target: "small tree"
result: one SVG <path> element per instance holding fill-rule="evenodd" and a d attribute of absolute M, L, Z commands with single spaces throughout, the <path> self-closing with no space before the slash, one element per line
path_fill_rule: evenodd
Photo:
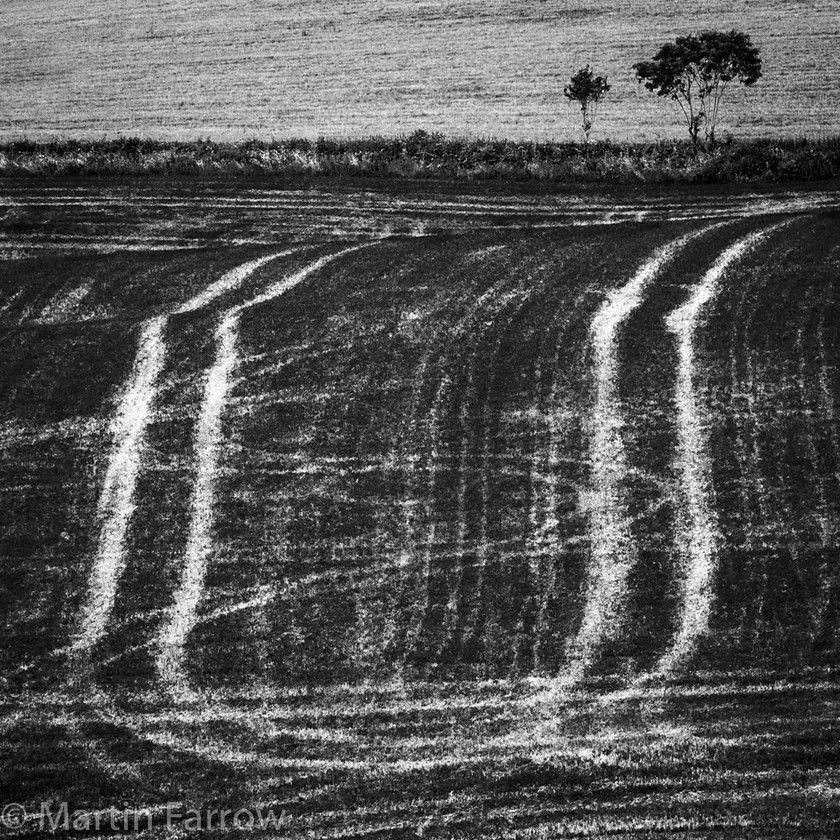
<path fill-rule="evenodd" d="M 564 96 L 571 102 L 577 103 L 581 110 L 584 141 L 588 144 L 591 131 L 598 105 L 610 89 L 606 77 L 595 76 L 588 65 L 571 77 L 570 84 L 564 88 Z"/>
<path fill-rule="evenodd" d="M 691 139 L 697 145 L 701 128 L 707 141 L 714 142 L 721 98 L 730 82 L 734 80 L 750 87 L 761 78 L 761 60 L 758 47 L 753 46 L 749 35 L 735 30 L 729 32 L 705 31 L 697 35 L 683 36 L 663 45 L 652 60 L 639 62 L 633 65 L 638 79 L 650 91 L 654 91 L 660 96 L 669 96 L 678 103 L 684 115 Z"/>

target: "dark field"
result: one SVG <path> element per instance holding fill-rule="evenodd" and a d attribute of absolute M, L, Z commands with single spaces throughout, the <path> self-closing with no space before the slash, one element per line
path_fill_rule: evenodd
<path fill-rule="evenodd" d="M 167 830 L 165 809 L 272 807 L 283 823 L 276 829 L 211 827 L 214 834 L 308 837 L 835 837 L 840 831 L 840 573 L 837 563 L 840 516 L 840 198 L 834 189 L 537 191 L 491 188 L 350 186 L 322 181 L 281 190 L 203 183 L 5 183 L 0 194 L 0 342 L 0 550 L 2 574 L 2 791 L 35 814 L 43 802 L 67 802 L 70 812 L 151 810 L 153 824 L 142 836 L 188 836 L 183 825 Z M 6 832 L 39 835 L 33 820 Z"/>

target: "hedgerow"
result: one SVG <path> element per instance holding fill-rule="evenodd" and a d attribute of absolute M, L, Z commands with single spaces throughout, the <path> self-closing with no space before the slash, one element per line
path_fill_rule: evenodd
<path fill-rule="evenodd" d="M 353 139 L 296 139 L 277 141 L 249 140 L 235 143 L 210 141 L 172 142 L 130 137 L 98 141 L 61 140 L 42 142 L 23 140 L 0 144 L 0 176 L 161 175 L 195 176 L 288 175 L 471 179 L 534 180 L 567 183 L 745 183 L 827 179 L 840 176 L 840 136 L 821 139 L 785 139 L 730 140 L 697 149 L 688 141 L 659 141 L 647 143 L 619 143 L 529 142 L 487 139 L 459 139 L 422 131 L 401 137 Z"/>

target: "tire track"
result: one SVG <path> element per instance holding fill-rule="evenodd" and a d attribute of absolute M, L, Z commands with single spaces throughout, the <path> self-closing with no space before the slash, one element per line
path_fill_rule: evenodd
<path fill-rule="evenodd" d="M 421 355 L 413 379 L 407 424 L 401 454 L 394 453 L 402 462 L 403 479 L 398 501 L 401 511 L 395 565 L 401 570 L 390 605 L 390 614 L 382 647 L 384 659 L 395 663 L 400 672 L 406 667 L 412 651 L 416 650 L 428 582 L 423 568 L 417 581 L 414 567 L 418 549 L 417 536 L 420 529 L 422 486 L 429 483 L 429 478 L 421 476 L 424 459 L 423 451 L 429 440 L 429 417 L 423 415 L 424 393 L 432 382 L 435 370 L 440 368 L 445 347 L 452 343 L 452 337 L 442 342 L 435 340 L 453 324 L 454 318 L 436 332 L 427 349 Z M 457 299 L 454 294 L 444 296 L 443 303 L 435 306 L 435 313 L 445 312 L 448 304 Z M 469 260 L 482 259 L 485 250 L 470 253 Z M 438 381 L 429 410 L 433 409 L 441 385 Z M 431 520 L 430 505 L 429 501 L 425 506 L 427 520 Z M 453 326 L 450 334 L 458 328 Z"/>
<path fill-rule="evenodd" d="M 548 450 L 543 453 L 553 474 L 543 477 L 544 498 L 540 498 L 534 487 L 534 475 L 539 469 L 540 454 L 536 443 L 528 467 L 528 497 L 531 501 L 524 515 L 525 525 L 524 551 L 528 561 L 528 570 L 533 588 L 539 589 L 541 558 L 557 549 L 555 536 L 559 528 L 556 512 L 558 502 L 556 468 L 562 461 L 557 412 L 550 409 L 546 412 L 549 437 Z M 482 412 L 484 433 L 481 448 L 481 510 L 479 538 L 477 545 L 479 552 L 475 604 L 468 618 L 461 644 L 461 658 L 465 657 L 465 648 L 476 639 L 479 629 L 479 612 L 484 604 L 481 596 L 489 557 L 490 485 L 488 466 L 492 456 L 491 447 L 489 403 L 495 377 L 491 377 Z M 556 314 L 546 328 L 546 336 L 540 343 L 536 364 L 537 378 L 541 381 L 544 375 L 543 366 L 551 336 L 555 335 L 549 406 L 553 406 L 558 402 L 559 378 L 556 373 L 563 348 L 559 339 L 565 327 L 572 322 L 591 292 L 583 288 L 572 301 Z M 526 598 L 517 618 L 514 662 L 521 662 L 526 612 L 539 599 L 540 605 L 536 610 L 535 626 L 544 627 L 550 592 L 556 578 L 556 566 L 551 563 L 551 578 L 542 594 L 536 591 Z M 529 290 L 523 300 L 521 286 L 517 309 L 507 318 L 507 323 L 516 318 L 524 307 L 547 290 L 557 275 L 542 280 L 537 288 Z M 538 529 L 540 503 L 545 510 L 546 523 L 540 530 L 539 539 L 532 536 Z M 532 389 L 535 393 L 533 411 L 538 416 L 540 407 L 539 384 L 535 381 Z M 502 340 L 501 334 L 496 340 L 490 370 L 495 367 Z M 515 549 L 499 554 L 500 558 L 522 554 Z M 460 517 L 465 520 L 465 508 L 459 505 Z M 491 323 L 482 334 L 497 326 Z M 466 474 L 462 473 L 462 482 L 466 483 Z M 534 656 L 538 656 L 536 640 Z"/>
<path fill-rule="evenodd" d="M 437 540 L 437 522 L 434 504 L 440 456 L 440 424 L 439 416 L 444 400 L 444 395 L 452 386 L 450 378 L 445 374 L 438 384 L 426 424 L 426 436 L 430 446 L 428 457 L 428 473 L 426 490 L 427 530 L 423 543 L 423 557 L 421 563 L 421 574 L 418 588 L 420 592 L 419 603 L 415 619 L 411 623 L 406 641 L 406 657 L 417 661 L 420 654 L 425 624 L 431 605 L 431 581 L 434 546 Z M 415 547 L 417 542 L 413 540 Z"/>
<path fill-rule="evenodd" d="M 512 552 L 497 552 L 497 560 L 513 559 L 524 554 L 528 562 L 528 571 L 531 593 L 524 598 L 515 625 L 513 640 L 513 668 L 523 661 L 523 649 L 527 646 L 526 633 L 527 614 L 538 598 L 543 606 L 548 604 L 551 593 L 540 594 L 541 560 L 546 553 L 545 546 L 554 552 L 559 547 L 557 509 L 558 500 L 556 474 L 552 472 L 552 481 L 545 501 L 547 520 L 555 538 L 542 534 L 541 546 L 533 536 L 536 529 L 538 501 L 534 485 L 534 472 L 538 467 L 537 444 L 528 467 L 528 496 L 531 500 L 523 515 L 524 535 L 516 541 Z M 478 577 L 476 584 L 475 607 L 462 644 L 462 652 L 479 635 L 479 612 L 486 602 L 483 596 L 491 542 L 488 535 L 491 518 L 491 493 L 489 464 L 492 458 L 491 412 L 490 403 L 496 378 L 494 373 L 504 338 L 502 330 L 497 336 L 491 357 L 489 383 L 481 411 L 484 429 L 481 458 L 481 508 Z M 557 398 L 558 384 L 557 372 L 562 348 L 558 337 L 578 312 L 588 293 L 584 289 L 560 314 L 556 313 L 539 348 L 535 373 L 542 381 L 544 360 L 547 353 L 547 342 L 552 334 L 556 335 L 553 358 L 554 362 L 550 404 L 554 405 Z M 545 294 L 556 275 L 552 275 L 541 282 L 537 288 L 523 291 L 514 312 L 507 318 L 505 328 L 521 314 L 521 310 Z M 549 423 L 550 437 L 548 459 L 550 467 L 556 467 L 561 461 L 557 414 L 551 411 Z M 532 388 L 536 393 L 535 413 L 539 412 L 539 385 L 536 380 Z M 556 579 L 556 574 L 549 582 L 549 589 Z M 545 618 L 545 610 L 538 612 L 541 618 Z M 556 568 L 552 562 L 552 571 L 556 573 Z M 538 647 L 534 639 L 533 648 Z"/>
<path fill-rule="evenodd" d="M 435 543 L 437 539 L 437 522 L 434 507 L 442 446 L 442 409 L 446 392 L 453 390 L 453 381 L 450 373 L 445 373 L 441 378 L 427 422 L 427 438 L 431 445 L 427 491 L 429 515 L 428 533 L 424 543 L 423 582 L 423 593 L 421 614 L 416 630 L 414 656 L 418 653 L 416 647 L 420 642 L 431 604 L 431 575 Z M 479 338 L 475 343 L 467 378 L 468 388 L 473 382 L 476 356 L 483 337 L 494 327 L 500 314 L 521 296 L 521 286 L 519 286 L 497 298 L 499 290 L 514 282 L 514 278 L 505 278 L 481 296 L 474 306 L 459 323 L 453 332 L 453 341 L 461 341 L 472 333 L 479 319 L 491 318 L 480 331 Z M 462 473 L 458 491 L 458 523 L 456 533 L 467 535 L 465 474 Z M 463 556 L 466 552 L 466 539 L 456 547 L 456 555 L 460 557 L 461 574 L 464 566 Z M 466 410 L 469 395 L 468 391 L 463 404 Z M 463 457 L 463 450 L 459 454 L 459 466 Z"/>
<path fill-rule="evenodd" d="M 120 577 L 126 563 L 125 552 L 126 535 L 133 515 L 135 487 L 142 463 L 146 432 L 152 416 L 160 374 L 164 366 L 166 351 L 164 339 L 167 317 L 159 316 L 146 320 L 142 326 L 139 347 L 130 379 L 120 400 L 112 426 L 112 433 L 115 443 L 110 455 L 99 503 L 100 532 L 96 555 L 88 586 L 88 599 L 82 610 L 79 630 L 71 649 L 86 656 L 103 637 L 112 612 Z"/>
<path fill-rule="evenodd" d="M 796 576 L 804 598 L 804 606 L 808 614 L 808 636 L 812 645 L 819 628 L 821 610 L 819 602 L 820 578 L 821 569 L 812 565 L 825 555 L 833 543 L 833 524 L 829 509 L 827 490 L 828 477 L 821 467 L 821 460 L 816 443 L 820 434 L 815 417 L 819 394 L 813 394 L 808 379 L 808 350 L 805 340 L 805 326 L 800 326 L 796 333 L 796 368 L 793 378 L 796 383 L 796 398 L 795 413 L 789 419 L 793 421 L 794 432 L 789 439 L 789 445 L 795 446 L 798 440 L 803 460 L 801 465 L 806 466 L 805 484 L 811 492 L 801 495 L 795 491 L 797 474 L 789 467 L 797 461 L 790 458 L 778 459 L 777 464 L 779 475 L 787 491 L 785 507 L 789 515 L 793 534 L 797 524 L 802 528 L 792 542 L 791 569 Z M 817 299 L 816 289 L 811 285 L 799 306 L 799 324 L 809 324 L 815 311 L 823 302 Z"/>
<path fill-rule="evenodd" d="M 419 582 L 414 586 L 415 594 L 407 605 L 401 598 L 398 602 L 406 607 L 407 618 L 404 622 L 402 664 L 418 652 L 425 617 L 429 602 L 429 590 L 431 569 L 428 542 L 433 536 L 436 529 L 433 511 L 437 464 L 435 455 L 440 422 L 436 417 L 448 374 L 441 374 L 428 415 L 421 423 L 421 405 L 423 389 L 429 378 L 433 358 L 445 351 L 435 346 L 427 352 L 422 359 L 412 402 L 409 440 L 412 447 L 418 446 L 423 427 L 422 440 L 430 445 L 428 475 L 424 478 L 427 491 L 426 505 L 427 535 L 423 549 L 422 567 Z M 408 462 L 413 465 L 410 498 L 404 501 L 405 514 L 404 525 L 408 546 L 401 551 L 401 562 L 407 566 L 411 565 L 412 553 L 417 547 L 418 514 L 416 508 L 420 505 L 422 478 L 418 469 L 420 458 L 411 455 Z M 470 305 L 464 309 L 464 314 L 452 329 L 445 345 L 452 346 L 480 316 L 481 312 L 497 298 L 504 288 L 513 282 L 512 278 L 504 278 L 485 291 Z M 393 647 L 397 641 L 397 621 L 390 643 Z"/>
<path fill-rule="evenodd" d="M 777 386 L 775 393 L 766 388 L 763 408 L 765 473 L 772 489 L 770 510 L 765 521 L 767 532 L 768 601 L 772 604 L 773 654 L 788 648 L 801 656 L 803 651 L 793 638 L 803 631 L 812 642 L 819 619 L 818 599 L 819 571 L 813 563 L 826 548 L 826 535 L 818 523 L 827 523 L 825 481 L 815 444 L 817 430 L 809 401 L 804 330 L 815 308 L 816 287 L 812 281 L 802 295 L 800 284 L 787 283 L 782 289 L 775 288 L 773 304 L 777 313 L 786 315 L 798 328 L 779 327 L 764 331 L 759 381 Z M 782 605 L 771 594 L 780 587 L 789 588 L 789 594 Z M 778 645 L 780 636 L 791 640 L 791 644 Z"/>
<path fill-rule="evenodd" d="M 491 314 L 492 321 L 485 326 L 474 345 L 469 368 L 461 421 L 468 424 L 470 395 L 475 392 L 475 375 L 478 365 L 479 348 L 492 330 L 498 331 L 489 356 L 482 357 L 486 364 L 488 382 L 483 402 L 474 413 L 483 427 L 481 450 L 481 512 L 478 541 L 476 545 L 477 563 L 477 575 L 474 591 L 475 604 L 472 613 L 467 615 L 461 648 L 462 655 L 478 633 L 478 612 L 481 608 L 485 574 L 490 552 L 488 529 L 490 494 L 488 467 L 491 456 L 491 413 L 490 402 L 497 379 L 495 371 L 505 332 L 523 309 L 532 301 L 538 290 L 534 289 L 526 291 L 521 283 L 499 301 L 498 306 Z M 459 534 L 467 534 L 467 490 L 468 448 L 473 437 L 469 432 L 469 425 L 463 425 L 462 430 L 464 446 L 461 457 L 462 468 L 459 482 L 458 527 Z M 462 560 L 460 565 L 457 586 L 453 598 L 459 598 L 466 570 Z M 500 329 L 499 322 L 503 316 L 504 322 Z M 463 557 L 463 552 L 459 550 L 459 556 Z"/>
<path fill-rule="evenodd" d="M 534 621 L 532 662 L 534 670 L 538 671 L 543 667 L 544 659 L 543 638 L 547 634 L 549 619 L 549 607 L 557 587 L 559 555 L 574 542 L 574 537 L 561 537 L 560 524 L 557 513 L 561 498 L 559 490 L 558 469 L 563 460 L 563 441 L 567 431 L 566 423 L 574 416 L 565 408 L 561 408 L 560 393 L 560 366 L 564 345 L 560 340 L 566 330 L 581 314 L 590 292 L 585 286 L 551 326 L 547 333 L 544 346 L 541 350 L 541 358 L 546 357 L 548 342 L 553 344 L 549 393 L 543 404 L 546 421 L 547 441 L 542 449 L 535 444 L 530 467 L 532 486 L 535 474 L 539 476 L 540 490 L 532 489 L 532 505 L 529 515 L 529 525 L 532 533 L 530 570 L 533 582 L 536 613 Z M 573 505 L 577 500 L 580 490 L 575 488 Z M 534 408 L 539 412 L 540 404 L 539 400 Z"/>
<path fill-rule="evenodd" d="M 816 333 L 819 363 L 818 382 L 820 413 L 827 430 L 828 440 L 834 467 L 829 476 L 835 486 L 831 497 L 835 502 L 833 508 L 828 511 L 833 520 L 829 530 L 832 542 L 836 539 L 837 527 L 837 513 L 836 500 L 840 491 L 840 431 L 838 427 L 835 396 L 831 384 L 825 341 L 826 308 L 836 309 L 833 287 L 828 289 L 821 312 Z M 814 636 L 815 640 L 825 634 L 827 626 L 826 620 L 829 615 L 832 599 L 837 597 L 837 593 L 840 588 L 840 577 L 836 569 L 828 572 L 820 594 L 821 601 L 818 612 L 818 623 Z"/>
<path fill-rule="evenodd" d="M 532 574 L 536 572 L 538 599 L 534 633 L 533 663 L 535 670 L 539 670 L 543 660 L 543 640 L 548 628 L 549 605 L 557 587 L 557 558 L 553 556 L 553 548 L 559 553 L 568 543 L 561 539 L 557 512 L 560 501 L 557 470 L 562 458 L 562 438 L 560 403 L 559 399 L 560 381 L 559 371 L 562 348 L 560 340 L 565 328 L 582 307 L 587 295 L 585 291 L 579 294 L 566 317 L 562 319 L 554 331 L 555 350 L 553 357 L 551 382 L 546 409 L 548 438 L 545 459 L 546 470 L 543 476 L 543 492 L 534 494 L 536 504 L 531 514 L 532 526 L 536 535 L 534 539 L 535 550 L 541 554 L 552 553 L 546 578 L 539 592 L 539 566 L 532 565 Z M 566 420 L 568 416 L 564 410 L 562 420 Z M 540 525 L 540 509 L 542 513 L 542 520 Z M 536 448 L 534 457 L 538 459 Z"/>
<path fill-rule="evenodd" d="M 555 363 L 559 358 L 559 341 L 551 339 L 555 330 L 559 330 L 560 310 L 555 308 L 552 319 L 539 327 L 536 333 L 538 339 L 531 386 L 529 412 L 531 417 L 528 443 L 532 448 L 528 459 L 526 501 L 523 517 L 524 541 L 529 587 L 517 620 L 514 656 L 514 673 L 529 669 L 524 664 L 527 657 L 531 660 L 530 665 L 536 671 L 539 666 L 536 654 L 538 645 L 535 637 L 536 605 L 543 581 L 544 551 L 539 537 L 540 525 L 541 496 L 549 480 L 548 472 L 542 468 L 542 460 L 548 445 L 545 439 L 548 424 L 542 419 L 547 416 L 543 403 L 543 393 L 546 376 L 546 364 L 549 345 L 554 347 Z M 557 363 L 551 370 L 556 371 Z"/>
<path fill-rule="evenodd" d="M 728 354 L 729 358 L 728 368 L 732 395 L 731 399 L 734 428 L 734 458 L 737 470 L 737 494 L 740 502 L 731 506 L 739 512 L 734 534 L 730 534 L 730 541 L 734 551 L 746 554 L 746 570 L 747 574 L 755 556 L 755 542 L 756 530 L 752 525 L 752 512 L 765 504 L 762 487 L 748 481 L 749 473 L 757 474 L 752 466 L 755 454 L 752 448 L 751 425 L 754 420 L 750 355 L 747 350 L 747 337 L 756 309 L 753 305 L 745 319 L 744 315 L 750 288 L 748 283 L 743 285 L 736 307 L 731 319 L 732 323 Z M 748 606 L 745 601 L 742 605 L 739 621 L 741 630 L 749 624 Z M 745 377 L 740 376 L 738 361 L 739 357 L 744 359 Z M 739 327 L 741 336 L 739 346 Z"/>
<path fill-rule="evenodd" d="M 809 609 L 807 573 L 801 566 L 809 561 L 803 545 L 802 521 L 797 514 L 798 501 L 791 496 L 789 478 L 802 481 L 807 475 L 802 452 L 794 456 L 795 439 L 799 434 L 798 421 L 803 415 L 804 405 L 801 400 L 802 383 L 797 382 L 799 366 L 795 363 L 798 347 L 795 331 L 786 324 L 769 331 L 763 323 L 755 338 L 752 368 L 754 379 L 752 390 L 757 396 L 754 423 L 755 469 L 765 487 L 761 527 L 764 534 L 762 557 L 764 568 L 762 578 L 762 606 L 767 605 L 766 619 L 759 628 L 760 642 L 769 642 L 774 653 L 780 649 L 778 643 Z M 803 300 L 798 300 L 800 291 L 788 285 L 775 284 L 769 315 L 785 313 L 790 323 L 802 323 L 802 313 L 813 294 L 813 288 L 808 289 Z M 780 587 L 790 588 L 783 606 L 774 595 Z M 807 480 L 798 488 L 797 495 L 808 496 Z M 790 476 L 791 457 L 798 465 Z"/>
<path fill-rule="evenodd" d="M 542 498 L 549 479 L 548 470 L 543 468 L 544 454 L 551 442 L 545 441 L 548 424 L 542 420 L 548 414 L 543 409 L 542 393 L 546 376 L 545 365 L 549 344 L 554 346 L 555 365 L 551 370 L 556 371 L 559 354 L 559 342 L 555 339 L 552 343 L 552 336 L 559 327 L 557 313 L 555 319 L 543 326 L 534 366 L 533 385 L 533 395 L 530 408 L 533 417 L 532 448 L 528 466 L 528 509 L 526 517 L 526 547 L 530 587 L 530 593 L 521 612 L 518 627 L 519 636 L 524 637 L 528 611 L 535 608 L 543 576 L 543 547 L 540 539 Z M 533 670 L 539 670 L 536 616 L 533 622 L 531 645 L 531 657 Z M 522 646 L 518 644 L 516 653 L 517 659 L 522 656 Z"/>
<path fill-rule="evenodd" d="M 694 291 L 687 303 L 666 317 L 666 326 L 676 337 L 679 358 L 676 392 L 678 451 L 675 467 L 680 478 L 684 519 L 682 531 L 678 535 L 678 548 L 683 564 L 682 604 L 677 631 L 669 649 L 655 666 L 654 673 L 667 673 L 682 665 L 708 630 L 712 606 L 714 578 L 716 570 L 720 536 L 712 499 L 711 468 L 705 440 L 707 421 L 695 384 L 695 339 L 703 310 L 714 300 L 724 273 L 744 255 L 782 225 L 778 224 L 752 233 L 733 244 L 722 253 Z"/>
<path fill-rule="evenodd" d="M 766 272 L 757 281 L 744 283 L 732 318 L 731 337 L 729 351 L 729 367 L 733 401 L 737 392 L 738 405 L 734 418 L 735 427 L 734 446 L 737 469 L 737 494 L 740 501 L 732 507 L 738 512 L 734 515 L 725 509 L 719 512 L 720 521 L 725 521 L 725 517 L 735 518 L 737 525 L 734 533 L 724 527 L 722 535 L 734 560 L 745 557 L 737 569 L 741 574 L 752 579 L 757 586 L 755 599 L 735 598 L 740 607 L 739 630 L 742 639 L 748 635 L 755 639 L 760 631 L 769 582 L 765 552 L 774 541 L 771 532 L 773 520 L 771 495 L 762 470 L 762 455 L 759 437 L 760 397 L 756 374 L 758 351 L 750 346 L 759 300 L 769 280 Z M 743 359 L 743 373 L 739 372 L 738 358 Z"/>
<path fill-rule="evenodd" d="M 784 390 L 784 411 L 778 411 L 780 401 L 775 399 L 775 406 L 782 428 L 771 437 L 770 459 L 779 496 L 778 515 L 773 518 L 780 526 L 778 535 L 774 540 L 777 558 L 787 561 L 775 565 L 786 576 L 792 587 L 792 594 L 802 601 L 798 605 L 788 598 L 789 608 L 782 623 L 798 635 L 804 631 L 811 647 L 818 635 L 825 593 L 825 572 L 833 544 L 836 524 L 829 501 L 828 484 L 832 477 L 829 467 L 818 449 L 822 429 L 818 421 L 820 400 L 818 376 L 811 382 L 810 370 L 818 370 L 816 347 L 812 356 L 807 338 L 819 332 L 819 324 L 828 292 L 812 280 L 803 294 L 799 284 L 788 284 L 785 297 L 774 296 L 779 313 L 796 313 L 797 328 L 785 336 L 790 344 L 790 353 L 779 361 L 765 366 L 765 381 L 790 384 Z M 768 359 L 779 356 L 779 330 L 765 331 L 765 354 Z M 792 640 L 791 646 L 801 657 L 805 651 Z"/>
<path fill-rule="evenodd" d="M 236 343 L 238 322 L 236 316 L 226 316 L 216 330 L 217 347 L 215 360 L 207 375 L 201 411 L 197 426 L 195 448 L 198 455 L 197 469 L 193 491 L 188 539 L 184 557 L 184 569 L 171 616 L 160 634 L 160 655 L 157 661 L 157 669 L 163 683 L 168 686 L 186 684 L 182 661 L 184 644 L 195 622 L 195 616 L 202 594 L 207 562 L 213 550 L 212 532 L 214 491 L 223 442 L 222 427 L 223 414 L 236 365 Z"/>
<path fill-rule="evenodd" d="M 216 357 L 206 379 L 200 419 L 196 435 L 196 450 L 198 454 L 197 476 L 192 498 L 189 532 L 180 581 L 169 617 L 159 633 L 156 665 L 161 682 L 176 699 L 189 699 L 193 694 L 185 668 L 185 647 L 189 636 L 197 621 L 197 611 L 203 596 L 207 566 L 213 551 L 214 496 L 224 443 L 221 426 L 238 361 L 237 341 L 241 314 L 247 310 L 278 298 L 333 261 L 373 243 L 362 243 L 319 258 L 293 274 L 270 286 L 262 293 L 228 310 L 223 316 L 216 333 L 217 343 Z M 240 272 L 240 281 L 271 258 L 264 258 L 249 264 L 250 271 Z"/>
<path fill-rule="evenodd" d="M 623 611 L 628 594 L 628 578 L 636 557 L 624 484 L 628 470 L 622 434 L 623 420 L 618 384 L 618 337 L 624 322 L 643 302 L 646 289 L 680 250 L 701 233 L 691 233 L 658 249 L 641 267 L 629 282 L 610 293 L 589 324 L 594 353 L 596 391 L 590 454 L 592 466 L 592 490 L 587 503 L 590 519 L 591 562 L 581 624 L 568 650 L 569 665 L 561 679 L 561 683 L 573 683 L 585 676 L 604 644 L 621 633 Z"/>
<path fill-rule="evenodd" d="M 88 586 L 88 600 L 82 611 L 78 632 L 70 650 L 87 656 L 104 635 L 112 613 L 120 578 L 126 564 L 126 538 L 135 508 L 135 491 L 143 460 L 147 429 L 152 419 L 159 386 L 159 378 L 166 362 L 165 333 L 170 316 L 166 313 L 143 322 L 138 350 L 131 376 L 118 406 L 111 430 L 115 443 L 110 455 L 99 503 L 100 533 L 96 555 Z M 252 272 L 269 260 L 288 255 L 294 251 L 285 251 L 249 262 L 227 273 L 218 281 L 177 309 L 176 313 L 194 311 L 241 284 Z"/>
<path fill-rule="evenodd" d="M 797 382 L 800 398 L 806 419 L 805 444 L 811 466 L 811 482 L 815 489 L 818 500 L 817 508 L 814 512 L 819 528 L 819 540 L 823 550 L 828 549 L 833 541 L 836 525 L 831 516 L 828 491 L 829 475 L 819 468 L 821 459 L 816 444 L 820 434 L 817 416 L 820 397 L 819 393 L 820 383 L 816 383 L 817 396 L 812 398 L 808 385 L 808 367 L 807 350 L 805 342 L 805 327 L 800 327 L 797 332 L 798 373 Z M 822 318 L 822 311 L 816 332 L 819 337 Z M 820 303 L 824 308 L 824 300 Z"/>

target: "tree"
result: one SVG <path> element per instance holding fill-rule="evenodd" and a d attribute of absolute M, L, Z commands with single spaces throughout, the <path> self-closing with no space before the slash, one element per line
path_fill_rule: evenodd
<path fill-rule="evenodd" d="M 692 141 L 697 145 L 701 128 L 707 141 L 714 142 L 721 98 L 730 82 L 737 81 L 747 86 L 755 84 L 761 77 L 761 61 L 759 49 L 753 45 L 749 35 L 733 30 L 726 32 L 709 30 L 696 35 L 683 36 L 662 46 L 652 60 L 639 62 L 633 65 L 638 79 L 650 91 L 654 91 L 660 96 L 670 96 L 682 109 Z"/>
<path fill-rule="evenodd" d="M 581 109 L 582 119 L 582 127 L 585 143 L 588 143 L 598 104 L 610 89 L 606 77 L 595 76 L 588 65 L 571 77 L 570 84 L 564 88 L 564 96 L 571 102 L 577 103 Z"/>

